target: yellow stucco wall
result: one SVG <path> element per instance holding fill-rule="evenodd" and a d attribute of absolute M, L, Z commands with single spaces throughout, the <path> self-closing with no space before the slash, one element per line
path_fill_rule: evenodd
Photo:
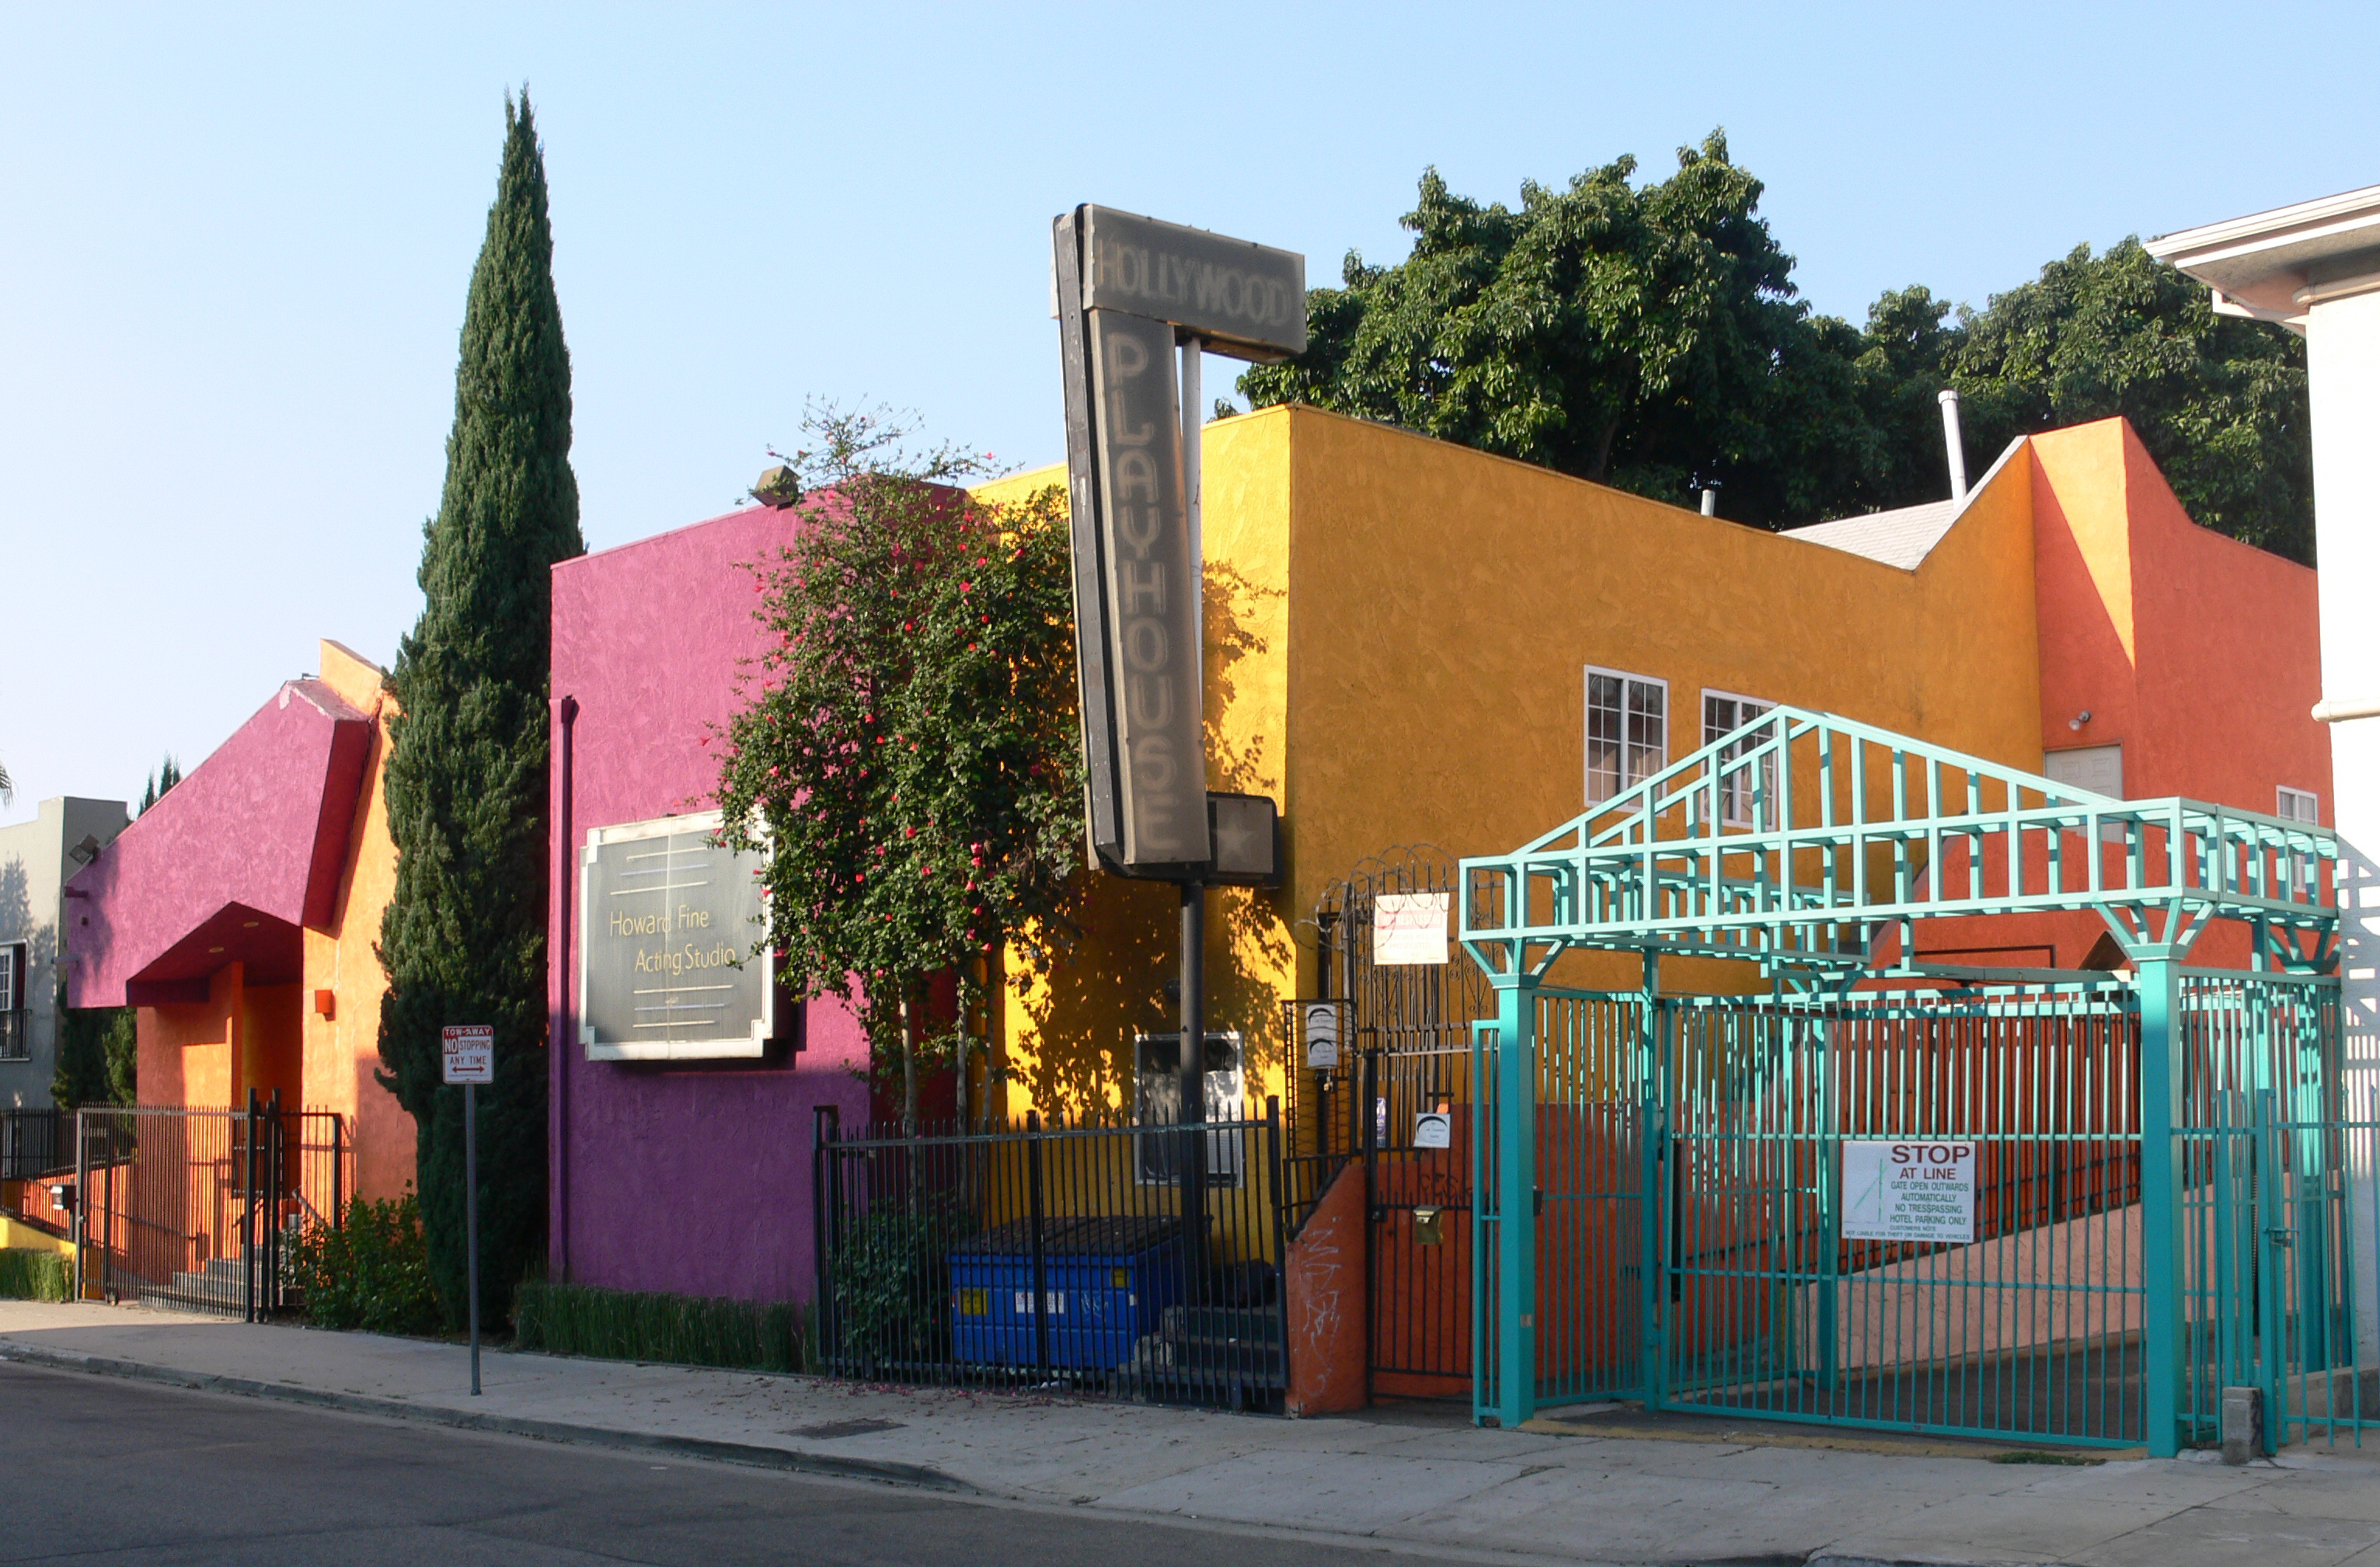
<path fill-rule="evenodd" d="M 382 669 L 336 642 L 322 641 L 320 676 L 346 702 L 373 718 L 375 729 L 329 927 L 304 929 L 304 976 L 299 1001 L 303 1022 L 304 1099 L 307 1107 L 334 1110 L 346 1116 L 355 1148 L 355 1175 L 360 1195 L 376 1198 L 398 1197 L 415 1174 L 415 1131 L 412 1120 L 376 1081 L 381 1009 L 388 980 L 376 951 L 383 913 L 394 893 L 396 856 L 387 820 L 382 774 L 394 701 L 384 691 Z M 316 992 L 332 992 L 330 1015 L 317 1010 Z"/>
<path fill-rule="evenodd" d="M 1668 682 L 1670 759 L 1698 749 L 1706 689 L 1835 712 L 2032 769 L 2041 754 L 2028 454 L 2020 449 L 1974 497 L 1956 528 L 1913 573 L 1393 429 L 1304 408 L 1274 408 L 1207 426 L 1203 445 L 1209 787 L 1270 794 L 1281 802 L 1290 876 L 1281 891 L 1209 893 L 1210 1027 L 1240 1027 L 1251 1045 L 1251 1108 L 1281 1085 L 1277 1001 L 1314 986 L 1311 914 L 1318 898 L 1366 857 L 1396 845 L 1431 844 L 1455 856 L 1508 851 L 1584 808 L 1584 669 L 1588 663 Z M 1011 1113 L 1113 1101 L 1128 1076 L 1131 1031 L 1171 1027 L 1158 988 L 1173 966 L 1174 890 L 1100 879 L 1086 889 L 1083 944 L 1054 984 L 1011 998 L 1005 1023 Z M 1741 989 L 1742 966 L 1675 962 L 1663 978 L 1673 989 Z M 1565 967 L 1565 981 L 1633 986 L 1633 965 L 1614 957 Z M 1053 468 L 987 490 L 997 500 L 1064 479 Z"/>
<path fill-rule="evenodd" d="M 0 1213 L 0 1249 L 19 1249 L 53 1252 L 65 1257 L 71 1263 L 78 1250 L 72 1242 Z"/>

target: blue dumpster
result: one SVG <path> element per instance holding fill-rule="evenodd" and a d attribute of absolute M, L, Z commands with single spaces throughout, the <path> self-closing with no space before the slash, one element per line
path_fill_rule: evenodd
<path fill-rule="evenodd" d="M 1054 1367 L 1111 1369 L 1126 1364 L 1140 1338 L 1156 1331 L 1164 1308 L 1182 1297 L 1181 1222 L 1176 1217 L 1047 1218 L 1041 1223 L 1050 1365 Z M 950 1255 L 953 1354 L 960 1362 L 1034 1367 L 1038 1362 L 1031 1221 L 1019 1220 L 963 1242 Z"/>

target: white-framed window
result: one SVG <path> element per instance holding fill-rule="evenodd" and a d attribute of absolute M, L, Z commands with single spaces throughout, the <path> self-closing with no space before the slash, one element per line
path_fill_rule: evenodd
<path fill-rule="evenodd" d="M 1586 803 L 1599 805 L 1667 766 L 1667 681 L 1586 665 L 1585 680 L 1585 777 Z"/>
<path fill-rule="evenodd" d="M 2318 794 L 2284 785 L 2277 787 L 2275 814 L 2285 820 L 2316 826 L 2320 825 L 2320 802 Z M 2320 863 L 2316 856 L 2283 856 L 2293 888 L 2300 885 L 2311 892 L 2319 890 Z"/>
<path fill-rule="evenodd" d="M 0 943 L 0 1061 L 22 1061 L 30 1059 L 30 1042 L 26 1007 L 26 969 L 27 949 L 23 943 Z"/>
<path fill-rule="evenodd" d="M 1178 1126 L 1181 1120 L 1180 1031 L 1135 1035 L 1135 1122 L 1141 1127 Z M 1245 1113 L 1245 1066 L 1241 1035 L 1236 1029 L 1208 1032 L 1201 1078 L 1207 1122 L 1240 1123 Z M 1179 1183 L 1182 1139 L 1178 1134 L 1136 1135 L 1136 1183 L 1160 1185 Z M 1237 1129 L 1207 1133 L 1206 1175 L 1209 1186 L 1237 1188 L 1243 1182 L 1244 1133 Z"/>
<path fill-rule="evenodd" d="M 1741 742 L 1721 753 L 1722 769 L 1719 785 L 1722 825 L 1754 827 L 1755 798 L 1774 801 L 1776 786 L 1776 752 L 1763 754 L 1756 769 L 1749 765 L 1729 769 L 1724 766 L 1747 746 Z M 1775 703 L 1707 688 L 1703 692 L 1703 745 L 1710 745 L 1770 711 Z"/>

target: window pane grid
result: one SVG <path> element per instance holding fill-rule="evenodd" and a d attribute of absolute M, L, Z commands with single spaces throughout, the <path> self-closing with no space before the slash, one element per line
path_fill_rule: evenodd
<path fill-rule="evenodd" d="M 1760 796 L 1775 798 L 1775 755 L 1770 753 L 1761 758 L 1756 783 L 1751 767 L 1722 771 L 1719 789 L 1722 822 L 1726 825 L 1755 826 L 1756 786 Z M 1704 744 L 1712 744 L 1767 712 L 1774 705 L 1743 698 L 1706 695 L 1704 705 Z M 1750 747 L 1742 741 L 1722 750 L 1720 759 L 1725 764 Z"/>
<path fill-rule="evenodd" d="M 1585 777 L 1587 803 L 1601 804 L 1662 770 L 1667 761 L 1666 688 L 1659 681 L 1591 670 L 1586 673 Z"/>

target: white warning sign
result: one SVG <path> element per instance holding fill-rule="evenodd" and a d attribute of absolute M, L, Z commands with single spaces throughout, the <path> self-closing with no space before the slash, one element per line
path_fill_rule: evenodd
<path fill-rule="evenodd" d="M 1378 894 L 1373 908 L 1373 965 L 1447 965 L 1450 960 L 1450 894 L 1446 891 Z"/>
<path fill-rule="evenodd" d="M 1960 1244 L 1973 1242 L 1976 1185 L 1976 1147 L 1973 1142 L 1956 1140 L 1847 1139 L 1841 1144 L 1842 1183 L 1841 1234 L 1844 1239 Z"/>

